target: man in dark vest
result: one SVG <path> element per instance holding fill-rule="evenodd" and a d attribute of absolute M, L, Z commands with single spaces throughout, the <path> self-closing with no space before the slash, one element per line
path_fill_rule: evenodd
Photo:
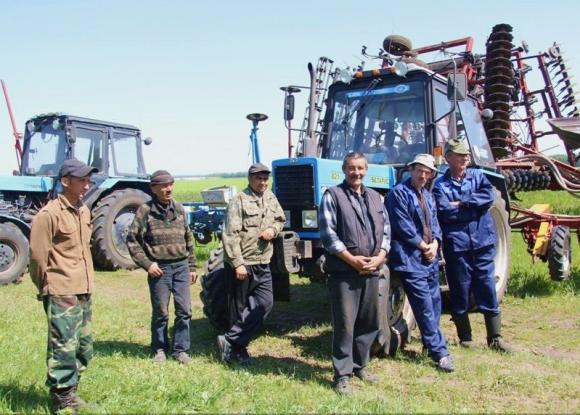
<path fill-rule="evenodd" d="M 385 262 L 390 245 L 390 227 L 388 217 L 380 196 L 377 192 L 364 186 L 363 181 L 368 169 L 367 158 L 361 153 L 352 152 L 346 155 L 342 167 L 346 179 L 340 185 L 330 188 L 324 193 L 319 214 L 321 241 L 327 253 L 326 268 L 330 275 L 328 282 L 331 296 L 333 333 L 332 348 L 332 359 L 335 375 L 334 389 L 340 394 L 348 394 L 353 391 L 349 380 L 353 374 L 366 383 L 375 383 L 379 380 L 367 370 L 371 347 L 379 331 L 379 277 L 379 271 Z"/>

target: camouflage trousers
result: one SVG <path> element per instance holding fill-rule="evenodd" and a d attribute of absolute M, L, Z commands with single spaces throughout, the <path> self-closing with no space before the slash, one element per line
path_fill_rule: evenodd
<path fill-rule="evenodd" d="M 43 296 L 43 303 L 48 322 L 47 363 L 48 368 L 46 385 L 52 389 L 66 388 L 78 384 L 80 375 L 86 368 L 93 355 L 93 344 L 91 332 L 91 298 L 89 294 L 67 296 Z"/>

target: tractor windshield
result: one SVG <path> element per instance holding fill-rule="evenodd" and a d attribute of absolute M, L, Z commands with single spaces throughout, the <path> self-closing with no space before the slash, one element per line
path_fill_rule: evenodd
<path fill-rule="evenodd" d="M 411 160 L 415 154 L 425 152 L 425 112 L 424 83 L 415 81 L 393 85 L 370 86 L 365 89 L 354 89 L 338 91 L 333 98 L 332 115 L 328 130 L 329 134 L 322 157 L 341 161 L 348 152 L 355 151 L 365 153 L 370 163 L 383 164 L 402 164 Z"/>
<path fill-rule="evenodd" d="M 64 130 L 60 128 L 55 130 L 50 122 L 41 126 L 38 130 L 31 133 L 27 133 L 25 140 L 25 144 L 23 162 L 23 173 L 29 175 L 39 175 L 56 176 L 65 157 L 65 152 L 67 144 Z"/>

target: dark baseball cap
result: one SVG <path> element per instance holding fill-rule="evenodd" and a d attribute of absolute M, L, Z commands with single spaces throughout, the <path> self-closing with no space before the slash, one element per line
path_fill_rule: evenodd
<path fill-rule="evenodd" d="M 168 171 L 164 170 L 157 170 L 151 175 L 150 184 L 153 185 L 159 185 L 172 183 L 174 182 L 174 178 Z"/>
<path fill-rule="evenodd" d="M 271 172 L 269 168 L 265 165 L 261 163 L 256 163 L 252 165 L 251 165 L 248 171 L 248 175 L 264 172 L 270 174 Z"/>
<path fill-rule="evenodd" d="M 91 166 L 86 165 L 85 163 L 79 160 L 75 159 L 68 159 L 63 162 L 59 171 L 59 177 L 73 176 L 74 177 L 85 177 L 93 173 L 98 172 L 98 168 Z"/>

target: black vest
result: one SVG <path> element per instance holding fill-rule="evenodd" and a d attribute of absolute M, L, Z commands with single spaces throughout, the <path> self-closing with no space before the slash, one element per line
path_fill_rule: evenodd
<path fill-rule="evenodd" d="M 344 244 L 349 252 L 353 255 L 360 255 L 369 257 L 378 255 L 383 241 L 384 227 L 383 204 L 379 193 L 369 188 L 365 188 L 366 195 L 364 196 L 368 204 L 368 212 L 370 217 L 365 220 L 371 220 L 373 224 L 374 234 L 374 246 L 370 246 L 369 238 L 364 223 L 365 218 L 362 217 L 360 212 L 354 208 L 352 203 L 359 203 L 355 201 L 351 202 L 351 197 L 347 191 L 348 185 L 344 182 L 338 186 L 329 188 L 328 191 L 337 207 L 336 230 L 338 237 Z M 326 270 L 330 273 L 352 273 L 356 271 L 335 255 L 327 255 L 326 262 Z M 366 214 L 366 210 L 362 210 L 362 215 Z"/>

